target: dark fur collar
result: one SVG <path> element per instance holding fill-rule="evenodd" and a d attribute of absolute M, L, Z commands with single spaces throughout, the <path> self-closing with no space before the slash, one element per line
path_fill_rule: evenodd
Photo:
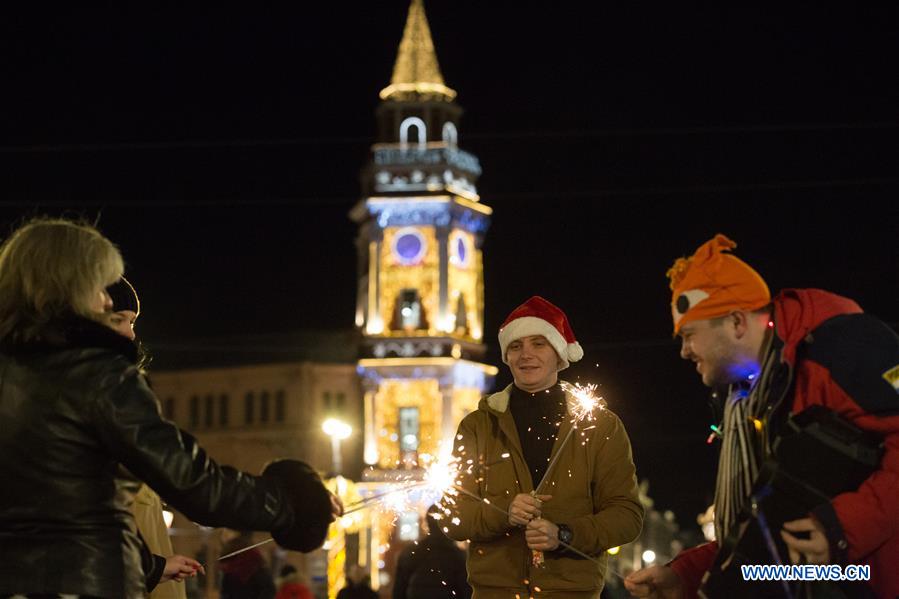
<path fill-rule="evenodd" d="M 82 348 L 99 348 L 113 350 L 137 365 L 139 357 L 139 348 L 137 344 L 100 323 L 86 318 L 74 315 L 67 315 L 54 320 L 41 327 L 39 335 L 34 339 L 27 341 L 20 341 L 5 339 L 0 342 L 0 349 L 5 352 L 14 354 L 31 353 L 43 353 Z"/>

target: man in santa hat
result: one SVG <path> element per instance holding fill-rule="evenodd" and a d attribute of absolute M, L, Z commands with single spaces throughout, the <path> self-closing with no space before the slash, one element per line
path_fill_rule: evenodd
<path fill-rule="evenodd" d="M 692 361 L 706 386 L 729 386 L 721 423 L 722 441 L 714 504 L 716 538 L 723 539 L 745 529 L 755 487 L 765 460 L 771 460 L 786 430 L 788 417 L 812 407 L 827 408 L 859 429 L 883 440 L 885 452 L 877 469 L 861 485 L 812 507 L 807 516 L 785 522 L 782 530 L 771 530 L 788 548 L 782 562 L 843 565 L 869 565 L 871 578 L 866 585 L 840 583 L 846 596 L 899 597 L 899 407 L 899 337 L 883 323 L 866 313 L 852 300 L 819 289 L 786 289 L 772 299 L 764 279 L 753 268 L 729 252 L 737 245 L 720 233 L 700 247 L 691 258 L 680 258 L 668 272 L 672 294 L 671 307 L 675 334 L 682 338 L 681 358 Z M 716 563 L 726 564 L 726 554 L 717 559 L 718 543 L 709 543 L 683 552 L 667 566 L 656 566 L 631 574 L 624 584 L 637 597 L 679 598 L 696 596 L 705 572 Z M 735 582 L 742 592 L 760 596 L 764 591 L 759 582 L 741 580 Z M 763 563 L 776 563 L 774 556 Z"/>
<path fill-rule="evenodd" d="M 584 356 L 563 310 L 536 295 L 510 313 L 498 332 L 504 362 L 509 366 L 514 382 L 503 390 L 482 399 L 477 410 L 462 419 L 453 449 L 463 468 L 457 483 L 464 489 L 449 507 L 446 529 L 450 539 L 470 541 L 467 566 L 474 599 L 529 597 L 544 593 L 565 598 L 596 598 L 601 594 L 606 570 L 606 550 L 632 541 L 640 534 L 643 518 L 629 439 L 618 417 L 599 405 L 586 421 L 578 422 L 572 409 L 574 400 L 561 386 L 557 373 Z"/>

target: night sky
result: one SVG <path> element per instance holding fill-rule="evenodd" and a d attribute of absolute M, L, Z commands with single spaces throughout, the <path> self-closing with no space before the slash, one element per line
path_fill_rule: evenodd
<path fill-rule="evenodd" d="M 565 309 L 588 356 L 566 376 L 598 383 L 631 434 L 639 476 L 649 478 L 658 507 L 675 509 L 684 525 L 704 509 L 712 484 L 716 449 L 704 443 L 710 421 L 704 388 L 671 339 L 666 267 L 719 231 L 739 242 L 736 253 L 757 267 L 772 288 L 817 286 L 849 296 L 897 328 L 898 107 L 896 13 L 865 6 L 715 9 L 570 3 L 429 0 L 426 6 L 443 75 L 465 109 L 459 145 L 479 157 L 484 173 L 478 185 L 482 201 L 496 210 L 484 245 L 489 362 L 500 363 L 494 332 L 509 311 L 532 294 L 542 294 Z M 379 2 L 292 3 L 291 7 L 130 12 L 100 10 L 2 15 L 0 35 L 0 229 L 4 233 L 24 217 L 41 214 L 87 217 L 120 246 L 143 302 L 139 333 L 165 364 L 165 346 L 203 349 L 204 339 L 225 335 L 352 327 L 355 307 L 355 228 L 346 215 L 360 195 L 358 176 L 374 137 L 378 91 L 389 82 L 409 3 L 403 0 Z"/>

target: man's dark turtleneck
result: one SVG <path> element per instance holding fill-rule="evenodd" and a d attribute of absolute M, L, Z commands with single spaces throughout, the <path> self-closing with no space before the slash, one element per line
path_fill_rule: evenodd
<path fill-rule="evenodd" d="M 545 473 L 551 456 L 552 449 L 560 424 L 566 413 L 566 395 L 557 383 L 548 389 L 534 393 L 522 390 L 513 384 L 510 393 L 510 410 L 515 422 L 524 457 L 530 471 L 534 488 L 538 485 Z M 545 493 L 546 489 L 540 489 L 541 493 Z"/>

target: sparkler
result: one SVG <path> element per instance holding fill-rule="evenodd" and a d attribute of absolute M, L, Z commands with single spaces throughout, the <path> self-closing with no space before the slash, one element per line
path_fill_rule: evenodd
<path fill-rule="evenodd" d="M 273 541 L 273 538 L 269 538 L 265 540 L 260 542 L 240 549 L 225 555 L 219 557 L 217 561 L 221 561 L 237 555 L 255 548 Z"/>
<path fill-rule="evenodd" d="M 404 493 L 414 489 L 424 487 L 430 483 L 427 481 L 420 481 L 402 485 L 384 492 L 372 495 L 354 503 L 348 505 L 343 513 L 344 516 L 367 508 L 389 496 L 399 493 Z"/>
<path fill-rule="evenodd" d="M 433 503 L 446 494 L 450 493 L 458 475 L 460 464 L 457 458 L 446 460 L 437 460 L 425 469 L 423 480 L 407 480 L 386 491 L 369 496 L 345 507 L 342 517 L 358 511 L 383 504 L 389 512 L 399 513 L 411 511 L 415 502 L 411 496 L 411 491 L 420 490 L 419 502 Z M 263 541 L 243 548 L 218 558 L 219 561 L 226 559 L 273 541 L 271 537 Z"/>
<path fill-rule="evenodd" d="M 531 493 L 535 498 L 549 478 L 566 445 L 580 424 L 594 420 L 595 411 L 604 409 L 605 405 L 601 396 L 597 397 L 595 393 L 598 385 L 592 384 L 582 385 L 578 383 L 572 384 L 561 380 L 560 387 L 567 396 L 574 400 L 568 402 L 568 407 L 571 418 L 571 427 L 564 438 L 552 460 L 548 465 L 543 477 Z M 543 567 L 545 560 L 544 551 L 532 550 L 532 564 L 538 567 Z"/>

